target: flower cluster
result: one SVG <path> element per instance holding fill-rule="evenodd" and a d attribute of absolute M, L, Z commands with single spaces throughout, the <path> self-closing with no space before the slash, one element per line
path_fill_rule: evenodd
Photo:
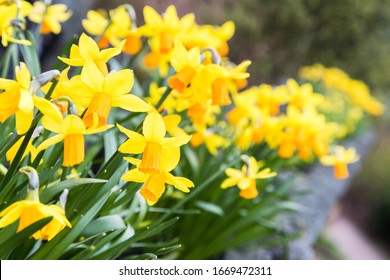
<path fill-rule="evenodd" d="M 337 142 L 345 136 L 353 133 L 364 112 L 379 116 L 384 109 L 382 104 L 373 97 L 364 83 L 353 79 L 340 70 L 316 65 L 300 69 L 303 82 L 290 79 L 279 85 L 263 84 L 247 87 L 249 60 L 236 64 L 230 60 L 228 42 L 234 32 L 234 24 L 229 21 L 220 26 L 198 25 L 192 13 L 179 18 L 175 6 L 169 6 L 162 15 L 147 5 L 143 10 L 145 25 L 137 26 L 136 15 L 132 5 L 122 5 L 108 12 L 89 11 L 82 23 L 85 30 L 70 46 L 66 54 L 58 57 L 61 71 L 57 69 L 34 75 L 34 60 L 29 59 L 11 66 L 10 54 L 5 56 L 0 84 L 0 112 L 1 132 L 5 140 L 0 150 L 1 169 L 0 198 L 0 211 L 0 229 L 19 220 L 18 233 L 45 217 L 52 217 L 51 221 L 31 235 L 36 239 L 51 240 L 66 227 L 73 227 L 65 215 L 65 199 L 47 195 L 68 184 L 75 189 L 70 190 L 74 215 L 81 213 L 79 218 L 71 221 L 80 221 L 85 213 L 81 209 L 93 216 L 118 215 L 122 217 L 140 212 L 138 220 L 145 218 L 141 201 L 137 202 L 135 193 L 151 206 L 164 199 L 164 195 L 177 199 L 185 196 L 197 184 L 210 180 L 210 187 L 222 192 L 221 197 L 230 191 L 220 191 L 236 185 L 240 191 L 235 194 L 253 203 L 262 191 L 258 179 L 271 179 L 293 159 L 310 163 L 317 159 L 325 165 L 334 166 L 336 179 L 348 178 L 348 164 L 358 161 L 359 157 L 353 148 L 345 149 Z M 40 34 L 60 33 L 62 23 L 68 20 L 72 14 L 64 4 L 50 5 L 46 2 L 35 1 L 33 5 L 25 1 L 0 1 L 0 35 L 7 52 L 16 44 L 31 44 L 24 36 L 25 18 L 36 24 Z M 34 166 L 22 169 L 30 178 L 26 200 L 19 194 L 24 182 L 15 175 L 17 168 L 25 165 Z M 105 180 L 101 189 L 92 184 L 83 188 L 68 179 L 80 180 L 80 176 L 93 177 L 85 179 Z M 193 167 L 204 170 L 209 162 L 218 162 L 217 173 L 201 177 Z M 110 206 L 103 207 L 105 201 L 95 200 L 102 193 L 107 195 Z M 39 189 L 38 176 L 35 170 L 39 172 L 47 187 Z M 48 203 L 41 203 L 39 190 L 46 194 Z M 90 201 L 96 201 L 91 210 L 82 208 Z M 11 76 L 7 76 L 12 66 L 15 70 Z M 125 134 L 126 138 L 122 144 L 118 142 Z M 341 113 L 346 114 L 343 118 L 334 117 Z M 245 164 L 238 167 L 240 157 Z M 138 75 L 139 68 L 147 72 Z M 112 224 L 108 223 L 106 230 L 111 230 Z M 233 161 L 219 162 L 232 157 Z M 60 184 L 51 189 L 53 182 Z"/>

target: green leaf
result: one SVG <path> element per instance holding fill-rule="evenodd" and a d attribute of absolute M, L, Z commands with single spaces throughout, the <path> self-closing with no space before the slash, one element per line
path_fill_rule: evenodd
<path fill-rule="evenodd" d="M 43 219 L 42 219 L 32 224 L 20 232 L 16 234 L 11 238 L 7 239 L 9 240 L 3 244 L 2 245 L 0 249 L 0 259 L 6 259 L 8 255 L 28 238 L 30 238 L 32 235 L 51 221 L 52 217 L 48 217 Z"/>
<path fill-rule="evenodd" d="M 91 236 L 89 235 L 94 235 L 100 233 L 107 232 L 113 230 L 122 229 L 126 228 L 126 225 L 120 215 L 110 215 L 108 216 L 101 217 L 89 223 L 85 229 L 83 230 L 82 235 Z"/>
<path fill-rule="evenodd" d="M 159 259 L 157 258 L 159 257 L 154 254 L 150 253 L 147 253 L 143 254 L 135 256 L 131 256 L 127 258 L 124 259 L 133 260 L 154 260 Z"/>
<path fill-rule="evenodd" d="M 80 185 L 91 184 L 100 184 L 105 183 L 108 181 L 106 180 L 90 178 L 78 178 L 76 179 L 71 179 L 57 183 L 52 186 L 50 186 L 46 189 L 40 194 L 40 199 L 44 204 L 47 203 L 51 200 L 57 195 L 59 195 L 62 191 L 66 189 L 71 190 L 71 189 Z"/>
<path fill-rule="evenodd" d="M 181 248 L 183 246 L 179 244 L 180 245 L 175 245 L 170 247 L 164 248 L 162 248 L 158 250 L 155 252 L 153 253 L 157 256 L 168 254 Z"/>
<path fill-rule="evenodd" d="M 222 208 L 215 204 L 209 202 L 203 201 L 196 201 L 195 204 L 196 206 L 205 211 L 216 215 L 221 217 L 225 215 L 224 211 Z"/>

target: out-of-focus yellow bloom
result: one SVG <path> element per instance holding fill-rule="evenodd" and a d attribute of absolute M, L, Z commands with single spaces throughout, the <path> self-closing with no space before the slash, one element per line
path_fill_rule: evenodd
<path fill-rule="evenodd" d="M 183 192 L 188 193 L 194 185 L 193 182 L 186 178 L 182 177 L 175 177 L 170 172 L 177 166 L 180 156 L 179 149 L 169 148 L 164 150 L 161 162 L 161 173 L 146 174 L 140 171 L 141 160 L 128 157 L 124 158 L 131 163 L 137 166 L 137 168 L 128 171 L 122 176 L 122 180 L 141 183 L 144 183 L 140 191 L 141 194 L 145 199 L 149 205 L 154 205 L 165 191 L 165 184 L 168 184 Z M 176 160 L 172 160 L 173 157 Z"/>
<path fill-rule="evenodd" d="M 108 71 L 106 63 L 111 58 L 120 54 L 125 43 L 123 40 L 117 47 L 113 48 L 109 48 L 101 51 L 95 41 L 84 33 L 79 37 L 79 46 L 73 44 L 70 50 L 70 58 L 58 57 L 58 59 L 67 64 L 71 66 L 84 66 L 88 60 L 92 60 L 96 65 L 103 75 L 107 75 Z"/>
<path fill-rule="evenodd" d="M 60 206 L 54 205 L 45 205 L 39 202 L 39 196 L 38 192 L 39 184 L 38 176 L 35 170 L 32 172 L 30 167 L 25 167 L 20 170 L 29 176 L 30 180 L 30 186 L 25 200 L 15 202 L 9 206 L 0 213 L 0 228 L 6 227 L 19 219 L 19 223 L 17 233 L 38 221 L 51 216 L 53 218 L 43 227 L 32 235 L 33 238 L 38 239 L 42 239 L 50 241 L 54 237 L 67 226 L 67 227 L 71 228 L 72 226 L 65 216 L 65 212 Z"/>
<path fill-rule="evenodd" d="M 190 141 L 191 136 L 185 136 L 165 138 L 166 132 L 166 127 L 162 117 L 157 111 L 151 111 L 146 117 L 143 124 L 143 135 L 133 131 L 131 131 L 118 124 L 117 125 L 121 132 L 125 133 L 129 139 L 124 142 L 118 149 L 121 153 L 139 154 L 143 153 L 141 162 L 139 169 L 141 172 L 151 174 L 157 174 L 162 172 L 162 162 L 164 151 L 167 149 L 176 149 L 180 152 L 180 147 Z M 170 160 L 176 160 L 173 156 Z"/>
<path fill-rule="evenodd" d="M 225 147 L 228 145 L 228 141 L 223 137 L 215 133 L 212 129 L 208 129 L 204 126 L 195 126 L 196 132 L 192 134 L 191 143 L 192 146 L 196 148 L 203 144 L 205 144 L 207 149 L 212 155 L 216 155 L 217 153 L 219 148 Z"/>
<path fill-rule="evenodd" d="M 311 84 L 307 83 L 300 86 L 296 81 L 292 79 L 288 79 L 286 86 L 286 88 L 289 94 L 289 106 L 294 106 L 300 110 L 311 109 L 315 108 L 319 105 L 324 101 L 324 97 L 322 95 L 313 92 L 313 88 Z"/>
<path fill-rule="evenodd" d="M 179 127 L 179 125 L 181 121 L 181 116 L 176 114 L 170 114 L 172 115 L 163 116 L 163 120 L 166 127 L 167 132 L 172 136 L 177 137 L 184 136 L 188 136 L 188 135 L 183 129 Z"/>
<path fill-rule="evenodd" d="M 345 179 L 349 177 L 349 174 L 347 165 L 355 162 L 359 160 L 359 156 L 354 148 L 350 148 L 346 149 L 342 146 L 335 146 L 331 153 L 320 158 L 320 162 L 324 165 L 329 166 L 334 166 L 334 174 L 335 178 L 340 179 Z"/>
<path fill-rule="evenodd" d="M 229 51 L 229 47 L 227 41 L 234 35 L 235 27 L 234 23 L 231 21 L 227 21 L 222 26 L 218 27 L 209 25 L 205 25 L 199 26 L 200 25 L 195 25 L 187 32 L 181 36 L 181 40 L 188 50 L 196 46 L 202 49 L 209 47 L 215 48 L 218 52 L 220 56 L 226 56 Z"/>
<path fill-rule="evenodd" d="M 1 41 L 3 46 L 7 47 L 9 42 L 17 43 L 18 44 L 31 45 L 31 42 L 27 40 L 21 40 L 14 37 L 14 32 L 15 28 L 12 25 L 12 21 L 17 18 L 24 20 L 24 17 L 28 15 L 32 8 L 31 4 L 22 0 L 18 3 L 11 1 L 12 2 L 3 1 L 3 3 L 0 3 L 0 36 L 2 37 Z"/>
<path fill-rule="evenodd" d="M 26 65 L 21 62 L 20 65 L 15 68 L 16 81 L 7 79 L 0 79 L 0 89 L 4 90 L 4 92 L 0 93 L 0 122 L 4 122 L 10 117 L 15 114 L 16 118 L 16 129 L 18 134 L 21 135 L 27 132 L 31 125 L 35 107 L 42 111 L 48 110 L 52 110 L 54 105 L 47 100 L 34 95 L 31 91 L 30 93 L 31 75 Z"/>
<path fill-rule="evenodd" d="M 179 19 L 176 9 L 172 4 L 161 17 L 155 10 L 149 6 L 145 6 L 143 11 L 144 15 L 145 25 L 139 28 L 139 32 L 145 37 L 149 38 L 149 44 L 151 51 L 145 58 L 145 62 L 148 67 L 153 68 L 159 66 L 160 73 L 162 76 L 166 76 L 168 69 L 168 63 L 170 59 L 170 54 L 174 47 L 175 40 L 188 31 L 194 24 L 194 14 L 188 14 Z"/>
<path fill-rule="evenodd" d="M 286 104 L 289 99 L 289 95 L 285 86 L 279 86 L 275 88 L 267 84 L 263 84 L 258 87 L 257 98 L 257 106 L 264 112 L 272 116 L 279 115 L 280 106 Z"/>
<path fill-rule="evenodd" d="M 76 105 L 82 106 L 82 110 L 87 109 L 84 115 L 83 120 L 87 127 L 97 127 L 105 125 L 109 114 L 112 107 L 117 107 L 134 112 L 146 112 L 152 110 L 151 106 L 135 95 L 129 93 L 134 83 L 134 75 L 132 70 L 126 69 L 115 72 L 113 71 L 106 75 L 103 75 L 92 60 L 88 59 L 83 68 L 80 76 L 75 76 L 69 81 L 63 84 L 71 94 Z"/>
<path fill-rule="evenodd" d="M 54 117 L 53 115 L 49 116 L 45 115 L 42 119 L 42 125 L 47 129 L 57 134 L 47 139 L 37 147 L 38 152 L 42 151 L 55 144 L 64 141 L 64 155 L 63 166 L 73 166 L 80 163 L 84 160 L 84 135 L 102 132 L 112 127 L 114 125 L 106 125 L 95 128 L 87 128 L 80 117 L 72 114 L 69 114 L 64 117 L 59 113 Z"/>
<path fill-rule="evenodd" d="M 47 34 L 51 33 L 58 34 L 61 32 L 61 23 L 65 22 L 72 16 L 72 12 L 67 10 L 67 6 L 64 4 L 57 4 L 48 6 L 44 3 L 39 1 L 35 1 L 32 10 L 28 16 L 31 21 L 42 25 L 40 31 L 43 34 Z"/>
<path fill-rule="evenodd" d="M 188 51 L 185 48 L 179 41 L 175 41 L 175 47 L 172 53 L 171 64 L 177 73 L 168 79 L 168 84 L 172 89 L 176 89 L 180 93 L 182 93 L 186 87 L 190 84 L 196 75 L 201 63 L 200 58 L 200 50 L 196 47 Z"/>
<path fill-rule="evenodd" d="M 323 65 L 317 63 L 311 66 L 305 66 L 300 68 L 299 72 L 299 76 L 303 79 L 311 81 L 317 82 L 322 80 L 324 74 L 325 68 Z"/>
<path fill-rule="evenodd" d="M 240 196 L 246 199 L 252 199 L 258 197 L 258 191 L 256 187 L 256 179 L 264 179 L 273 177 L 277 175 L 276 171 L 272 173 L 270 168 L 262 169 L 264 163 L 256 161 L 255 157 L 241 156 L 245 163 L 240 170 L 232 168 L 227 168 L 225 171 L 226 175 L 229 177 L 222 182 L 221 187 L 223 189 L 230 187 L 237 186 L 240 190 Z"/>
<path fill-rule="evenodd" d="M 126 53 L 133 55 L 139 52 L 141 48 L 141 43 L 140 39 L 141 35 L 135 24 L 135 19 L 130 18 L 132 13 L 128 10 L 130 5 L 122 5 L 113 10 L 110 10 L 108 17 L 105 13 L 98 11 L 88 11 L 87 18 L 82 21 L 82 25 L 88 33 L 95 36 L 100 39 L 98 43 L 100 48 L 107 48 L 110 44 L 113 46 L 118 46 L 123 39 L 127 40 L 122 50 Z"/>
<path fill-rule="evenodd" d="M 344 93 L 349 97 L 349 101 L 364 110 L 371 115 L 376 116 L 383 114 L 384 110 L 383 104 L 374 98 L 370 93 L 370 91 L 367 85 L 361 81 L 350 78 L 349 75 L 340 69 L 334 67 L 326 68 L 318 64 L 314 64 L 316 65 L 303 67 L 301 72 L 302 78 L 314 81 L 321 81 L 325 86 L 327 88 L 333 91 Z"/>
<path fill-rule="evenodd" d="M 167 87 L 158 87 L 157 83 L 152 82 L 150 85 L 149 90 L 149 96 L 144 99 L 150 104 L 154 106 L 156 106 L 167 89 Z M 172 113 L 174 111 L 176 104 L 176 100 L 174 99 L 173 94 L 169 94 L 159 108 L 156 109 L 160 112 L 165 109 L 168 113 Z"/>

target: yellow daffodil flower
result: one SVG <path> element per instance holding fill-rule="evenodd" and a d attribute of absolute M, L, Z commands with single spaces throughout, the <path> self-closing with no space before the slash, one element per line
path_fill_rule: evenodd
<path fill-rule="evenodd" d="M 12 26 L 11 22 L 16 18 L 20 19 L 24 19 L 24 17 L 28 15 L 32 8 L 31 4 L 25 1 L 20 0 L 18 4 L 15 2 L 8 2 L 0 4 L 0 36 L 2 37 L 1 41 L 3 46 L 7 47 L 9 42 L 27 45 L 31 45 L 31 42 L 27 40 L 23 40 L 14 38 L 14 32 L 15 28 Z"/>
<path fill-rule="evenodd" d="M 84 66 L 88 60 L 92 60 L 96 65 L 103 75 L 107 75 L 108 71 L 106 63 L 111 58 L 120 54 L 125 43 L 123 40 L 117 47 L 100 50 L 98 46 L 94 40 L 90 37 L 84 33 L 80 36 L 78 45 L 72 44 L 70 51 L 70 58 L 58 57 L 58 59 L 67 64 L 71 66 Z"/>
<path fill-rule="evenodd" d="M 44 128 L 57 134 L 43 142 L 37 147 L 38 152 L 42 151 L 55 144 L 64 141 L 64 155 L 63 166 L 73 166 L 84 161 L 84 135 L 99 133 L 111 128 L 114 125 L 106 125 L 95 128 L 87 128 L 80 117 L 72 114 L 69 114 L 64 117 L 59 113 L 55 117 L 51 116 L 44 116 L 42 119 L 42 124 Z"/>
<path fill-rule="evenodd" d="M 123 39 L 127 40 L 122 50 L 126 53 L 133 55 L 139 52 L 141 48 L 141 43 L 140 39 L 141 35 L 135 24 L 135 20 L 130 17 L 131 14 L 128 10 L 130 5 L 122 5 L 114 9 L 109 11 L 109 16 L 108 14 L 92 10 L 87 12 L 87 18 L 82 21 L 83 26 L 88 33 L 95 36 L 100 39 L 97 45 L 101 48 L 107 48 L 110 44 L 113 46 L 118 46 Z"/>
<path fill-rule="evenodd" d="M 173 49 L 175 40 L 188 31 L 194 24 L 194 14 L 187 14 L 179 20 L 176 9 L 172 4 L 167 9 L 162 17 L 154 9 L 146 5 L 143 11 L 144 15 L 145 25 L 139 28 L 139 33 L 148 38 L 149 38 L 149 44 L 151 51 L 145 58 L 145 62 L 148 67 L 153 68 L 159 66 L 160 73 L 162 76 L 166 76 L 168 69 L 168 64 L 171 52 Z"/>
<path fill-rule="evenodd" d="M 73 78 L 68 82 L 64 83 L 76 104 L 82 104 L 83 109 L 87 108 L 83 120 L 87 127 L 97 127 L 105 125 L 109 114 L 112 107 L 118 107 L 128 111 L 137 112 L 147 112 L 151 110 L 151 106 L 135 95 L 129 93 L 134 83 L 134 75 L 132 70 L 126 69 L 115 72 L 114 71 L 104 76 L 99 70 L 94 62 L 89 59 L 85 64 L 80 75 Z"/>
<path fill-rule="evenodd" d="M 286 88 L 289 94 L 289 106 L 294 106 L 299 109 L 302 110 L 315 108 L 319 105 L 324 101 L 324 97 L 322 95 L 313 92 L 313 88 L 311 84 L 307 83 L 300 86 L 296 81 L 292 79 L 288 79 L 286 86 Z"/>
<path fill-rule="evenodd" d="M 196 75 L 199 68 L 201 64 L 200 57 L 200 50 L 196 47 L 188 51 L 185 48 L 181 42 L 177 41 L 175 43 L 175 47 L 172 53 L 171 64 L 177 73 L 168 79 L 168 83 L 169 87 L 175 89 L 180 93 L 182 93 L 186 87 L 190 84 Z"/>
<path fill-rule="evenodd" d="M 28 16 L 31 21 L 42 25 L 40 31 L 43 34 L 47 34 L 51 33 L 58 34 L 61 32 L 61 23 L 65 22 L 72 16 L 72 12 L 67 10 L 67 6 L 64 4 L 59 4 L 51 5 L 47 6 L 44 2 L 36 1 L 33 6 L 31 13 L 30 12 Z"/>
<path fill-rule="evenodd" d="M 26 133 L 30 127 L 33 119 L 34 111 L 34 107 L 36 107 L 43 112 L 46 110 L 52 110 L 54 105 L 45 99 L 34 95 L 34 93 L 30 92 L 31 80 L 31 75 L 26 65 L 21 62 L 20 65 L 15 68 L 16 81 L 7 79 L 0 79 L 0 89 L 4 90 L 4 92 L 0 93 L 0 122 L 4 122 L 10 117 L 15 114 L 16 118 L 16 130 L 19 135 Z"/>
<path fill-rule="evenodd" d="M 229 177 L 222 182 L 221 187 L 223 189 L 230 187 L 237 186 L 240 190 L 240 196 L 246 199 L 250 199 L 258 197 L 258 191 L 256 187 L 256 179 L 264 179 L 273 177 L 277 175 L 276 171 L 272 173 L 270 168 L 261 169 L 265 163 L 255 161 L 257 160 L 253 157 L 241 156 L 245 163 L 240 170 L 232 168 L 227 168 L 225 171 L 226 175 Z"/>
<path fill-rule="evenodd" d="M 350 148 L 346 149 L 341 146 L 335 146 L 331 153 L 320 158 L 320 162 L 324 165 L 329 166 L 334 166 L 334 174 L 335 178 L 340 179 L 345 179 L 349 177 L 348 164 L 353 163 L 359 160 L 359 156 L 354 148 Z"/>
<path fill-rule="evenodd" d="M 208 129 L 204 126 L 199 127 L 195 125 L 196 132 L 192 134 L 191 143 L 192 146 L 196 148 L 203 144 L 205 144 L 205 145 L 208 150 L 212 155 L 216 155 L 218 151 L 219 148 L 225 147 L 228 145 L 228 141 L 223 137 L 215 133 L 212 129 Z"/>
<path fill-rule="evenodd" d="M 53 238 L 66 227 L 72 228 L 72 226 L 66 217 L 63 209 L 57 205 L 46 205 L 39 202 L 39 196 L 38 191 L 39 185 L 38 176 L 35 170 L 32 172 L 30 167 L 21 168 L 21 172 L 26 173 L 30 179 L 30 187 L 27 196 L 25 200 L 15 202 L 2 211 L 0 213 L 0 228 L 6 227 L 19 219 L 19 223 L 17 232 L 19 232 L 36 222 L 47 217 L 52 217 L 52 220 L 31 236 L 35 239 L 42 239 L 50 241 Z"/>
<path fill-rule="evenodd" d="M 180 37 L 184 45 L 189 49 L 197 46 L 202 49 L 203 48 L 211 47 L 216 49 L 220 56 L 226 56 L 229 51 L 229 47 L 227 41 L 234 35 L 235 29 L 235 24 L 231 21 L 227 21 L 222 26 L 202 25 L 195 25 L 187 32 Z"/>
<path fill-rule="evenodd" d="M 141 183 L 144 183 L 140 191 L 140 193 L 145 199 L 149 205 L 155 204 L 164 192 L 166 184 L 172 185 L 177 189 L 188 194 L 190 188 L 194 187 L 193 182 L 186 178 L 173 176 L 170 172 L 177 166 L 180 156 L 179 150 L 171 147 L 164 150 L 161 162 L 161 173 L 146 174 L 140 170 L 141 160 L 128 157 L 124 159 L 137 166 L 137 168 L 129 170 L 122 176 L 122 180 Z"/>
<path fill-rule="evenodd" d="M 146 116 L 143 125 L 143 135 L 133 131 L 131 131 L 118 124 L 117 125 L 121 132 L 127 135 L 128 139 L 120 146 L 118 150 L 123 153 L 138 154 L 143 153 L 141 163 L 139 169 L 142 173 L 157 174 L 162 172 L 162 160 L 164 151 L 169 148 L 173 148 L 179 150 L 181 146 L 189 142 L 192 136 L 185 136 L 165 138 L 166 132 L 166 127 L 160 114 L 156 111 L 153 111 Z"/>

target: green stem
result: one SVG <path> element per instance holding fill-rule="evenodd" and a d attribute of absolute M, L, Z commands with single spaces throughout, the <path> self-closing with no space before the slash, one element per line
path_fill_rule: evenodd
<path fill-rule="evenodd" d="M 10 43 L 8 47 L 6 49 L 2 62 L 3 70 L 2 68 L 1 76 L 2 78 L 6 78 L 9 71 L 10 64 L 12 51 L 11 49 L 14 48 L 15 45 L 11 43 Z"/>

